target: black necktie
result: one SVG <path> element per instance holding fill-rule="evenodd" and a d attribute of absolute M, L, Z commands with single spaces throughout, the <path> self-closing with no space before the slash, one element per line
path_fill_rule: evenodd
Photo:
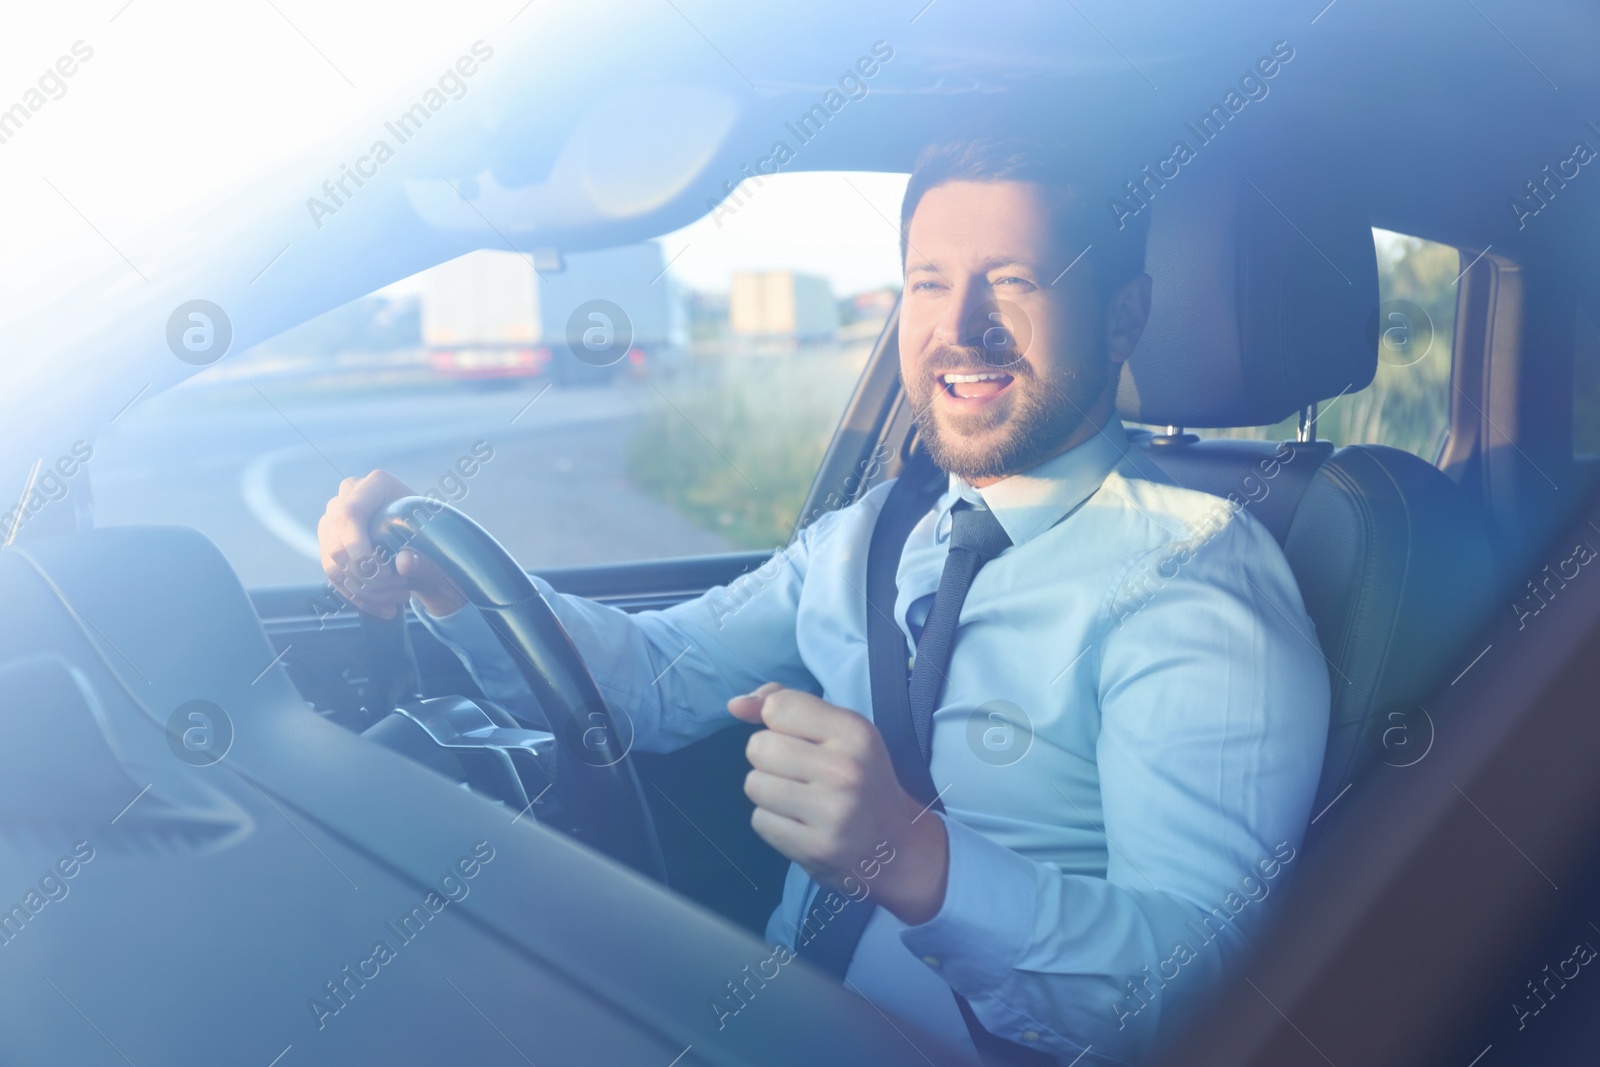
<path fill-rule="evenodd" d="M 1011 540 L 992 511 L 975 508 L 963 499 L 952 508 L 948 555 L 937 592 L 918 641 L 908 688 L 915 736 L 925 762 L 931 757 L 931 718 L 946 679 L 960 613 L 978 569 L 1011 545 Z"/>

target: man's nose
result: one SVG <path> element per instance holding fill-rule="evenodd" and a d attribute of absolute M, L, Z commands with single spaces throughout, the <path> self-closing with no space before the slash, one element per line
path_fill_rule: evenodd
<path fill-rule="evenodd" d="M 988 299 L 989 287 L 980 280 L 956 279 L 951 284 L 951 299 L 944 303 L 935 326 L 935 339 L 944 344 L 960 347 L 981 347 L 984 329 L 989 325 L 978 313 L 981 304 Z"/>

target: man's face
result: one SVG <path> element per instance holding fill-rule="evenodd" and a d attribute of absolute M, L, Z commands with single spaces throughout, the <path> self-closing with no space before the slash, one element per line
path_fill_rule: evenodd
<path fill-rule="evenodd" d="M 1089 263 L 1081 262 L 1062 274 L 1082 249 L 1063 247 L 1052 234 L 1045 190 L 1036 183 L 960 181 L 934 187 L 919 202 L 909 226 L 905 290 L 899 326 L 901 376 L 932 458 L 943 469 L 984 484 L 1033 466 L 1096 430 L 1091 418 L 1103 418 L 1111 373 L 1122 346 L 1108 352 L 1107 314 L 1100 304 Z"/>

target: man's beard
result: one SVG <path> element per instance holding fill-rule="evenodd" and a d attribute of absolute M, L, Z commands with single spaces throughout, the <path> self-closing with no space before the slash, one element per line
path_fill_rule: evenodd
<path fill-rule="evenodd" d="M 964 368 L 981 367 L 987 363 L 983 349 L 945 347 L 936 352 L 908 392 L 913 405 L 914 417 L 930 457 L 940 469 L 968 480 L 1000 478 L 1027 470 L 1058 452 L 1064 443 L 1088 421 L 1090 410 L 1098 403 L 1108 384 L 1111 365 L 1108 360 L 1098 360 L 1088 367 L 1076 369 L 1060 380 L 1041 379 L 1024 359 L 1002 368 L 1015 379 L 1009 388 L 1010 397 L 977 412 L 961 414 L 941 425 L 933 410 L 935 392 L 944 388 L 937 375 Z M 1004 427 L 999 438 L 980 445 L 968 440 L 971 434 L 987 435 L 997 427 Z"/>

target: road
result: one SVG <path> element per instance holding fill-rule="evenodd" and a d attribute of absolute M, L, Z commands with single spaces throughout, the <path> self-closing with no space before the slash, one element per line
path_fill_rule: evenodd
<path fill-rule="evenodd" d="M 521 562 L 530 567 L 609 562 L 729 551 L 734 546 L 630 485 L 625 473 L 626 446 L 634 429 L 653 407 L 654 391 L 637 385 L 580 389 L 529 382 L 493 391 L 450 385 L 323 389 L 271 379 L 184 387 L 136 404 L 96 441 L 90 469 L 95 525 L 178 523 L 196 527 L 218 544 L 248 587 L 321 581 L 315 548 L 315 523 L 341 480 L 382 466 L 421 492 L 434 487 L 491 531 Z M 456 481 L 456 462 L 482 441 L 494 452 L 473 477 Z"/>

